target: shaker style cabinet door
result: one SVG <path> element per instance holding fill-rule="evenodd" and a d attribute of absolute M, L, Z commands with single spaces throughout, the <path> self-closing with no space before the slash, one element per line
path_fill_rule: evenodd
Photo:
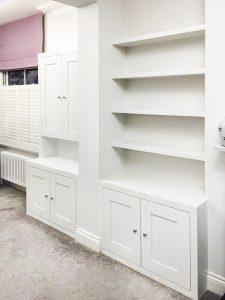
<path fill-rule="evenodd" d="M 65 177 L 57 174 L 51 174 L 51 220 L 56 224 L 69 230 L 75 230 L 75 180 L 70 178 Z"/>
<path fill-rule="evenodd" d="M 62 56 L 63 64 L 63 130 L 64 138 L 68 140 L 77 141 L 78 139 L 78 54 L 74 53 L 69 53 L 71 54 L 66 54 Z"/>
<path fill-rule="evenodd" d="M 147 270 L 184 288 L 190 291 L 190 260 L 191 256 L 190 243 L 190 226 L 189 213 L 185 212 L 148 201 L 142 200 L 141 203 L 142 225 L 141 231 L 142 241 L 142 267 Z"/>
<path fill-rule="evenodd" d="M 50 187 L 49 189 L 50 176 L 49 172 L 35 168 L 31 167 L 28 167 L 28 177 L 29 175 L 28 184 L 28 206 L 30 211 L 35 214 L 48 220 L 50 220 L 51 210 L 50 212 L 51 207 L 50 198 Z"/>
<path fill-rule="evenodd" d="M 59 138 L 62 134 L 62 104 L 63 100 L 62 89 L 62 60 L 61 55 L 54 55 L 56 56 L 44 57 L 39 58 L 39 76 L 41 92 L 41 96 L 42 134 L 44 136 L 55 138 Z"/>
<path fill-rule="evenodd" d="M 117 192 L 107 189 L 103 189 L 103 248 L 122 258 L 123 258 L 135 264 L 140 265 L 140 201 L 138 198 Z"/>

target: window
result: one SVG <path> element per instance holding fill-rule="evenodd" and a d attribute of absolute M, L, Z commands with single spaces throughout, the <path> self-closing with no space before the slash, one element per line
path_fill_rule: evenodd
<path fill-rule="evenodd" d="M 24 70 L 16 70 L 14 71 L 8 71 L 8 85 L 24 85 Z"/>
<path fill-rule="evenodd" d="M 25 72 L 25 76 L 26 84 L 30 85 L 31 84 L 38 84 L 38 70 L 37 68 L 35 69 L 26 69 Z"/>
<path fill-rule="evenodd" d="M 12 70 L 3 72 L 3 80 L 2 85 L 8 86 L 17 85 L 27 85 L 38 84 L 38 68 L 30 68 L 28 69 L 24 69 Z"/>

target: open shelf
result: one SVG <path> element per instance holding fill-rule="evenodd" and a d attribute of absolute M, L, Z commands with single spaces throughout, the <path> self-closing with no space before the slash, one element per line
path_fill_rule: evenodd
<path fill-rule="evenodd" d="M 66 175 L 70 177 L 75 177 L 79 175 L 79 166 L 78 161 L 61 157 L 56 156 L 54 157 L 39 158 L 32 160 L 30 160 L 29 163 L 35 166 L 41 166 L 48 170 L 48 171 L 53 172 L 57 170 L 57 173 L 62 173 L 62 175 Z"/>
<path fill-rule="evenodd" d="M 187 151 L 179 149 L 174 149 L 170 147 L 164 146 L 151 145 L 135 142 L 135 143 L 130 141 L 124 140 L 120 141 L 115 141 L 112 143 L 112 147 L 116 148 L 125 149 L 143 152 L 152 153 L 162 155 L 170 156 L 194 160 L 203 161 L 205 160 L 205 154 L 199 151 Z"/>
<path fill-rule="evenodd" d="M 196 69 L 184 70 L 175 70 L 165 71 L 149 72 L 127 73 L 115 74 L 113 77 L 114 80 L 136 79 L 150 78 L 154 78 L 173 77 L 192 76 L 200 76 L 205 75 L 205 68 L 194 68 Z"/>
<path fill-rule="evenodd" d="M 130 37 L 121 39 L 117 41 L 113 42 L 113 45 L 119 47 L 130 47 L 148 44 L 160 42 L 164 42 L 181 39 L 200 37 L 203 37 L 205 34 L 205 25 L 197 25 L 199 26 L 195 26 L 178 29 L 167 31 L 156 33 L 149 34 Z"/>
<path fill-rule="evenodd" d="M 153 197 L 157 197 L 157 201 L 158 200 L 162 199 L 163 204 L 168 205 L 170 201 L 176 202 L 180 205 L 190 206 L 197 207 L 206 201 L 204 189 L 193 189 L 189 187 L 183 186 L 173 185 L 169 182 L 158 180 L 153 176 L 149 177 L 131 172 L 120 172 L 102 180 L 102 185 L 107 188 L 113 189 L 123 193 L 132 194 L 132 195 L 140 198 L 149 200 L 154 201 Z"/>
<path fill-rule="evenodd" d="M 217 145 L 216 146 L 215 144 L 214 149 L 222 152 L 225 152 L 225 146 L 223 146 L 219 144 Z"/>
<path fill-rule="evenodd" d="M 203 118 L 205 117 L 205 113 L 202 111 L 189 111 L 171 110 L 161 110 L 143 109 L 125 108 L 121 106 L 121 107 L 114 108 L 111 112 L 115 114 L 128 114 L 145 115 L 149 115 L 168 116 L 172 116 L 191 117 L 199 117 Z"/>

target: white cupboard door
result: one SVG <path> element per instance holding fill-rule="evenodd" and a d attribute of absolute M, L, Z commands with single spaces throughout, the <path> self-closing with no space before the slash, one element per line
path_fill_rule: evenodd
<path fill-rule="evenodd" d="M 71 230 L 75 230 L 75 180 L 70 178 L 55 174 L 51 174 L 51 214 L 52 222 L 66 229 Z"/>
<path fill-rule="evenodd" d="M 190 234 L 189 213 L 188 213 L 151 202 L 143 200 L 141 202 L 142 228 L 142 267 L 153 273 L 182 287 L 190 291 Z"/>
<path fill-rule="evenodd" d="M 63 102 L 62 93 L 62 62 L 61 55 L 54 55 L 56 56 L 46 57 L 40 58 L 39 63 L 39 73 L 41 93 L 42 125 L 42 135 L 45 136 L 55 138 L 60 138 L 62 131 L 62 100 Z"/>
<path fill-rule="evenodd" d="M 68 140 L 77 141 L 78 139 L 78 54 L 74 53 L 70 53 L 72 54 L 67 54 L 63 55 L 63 116 L 64 138 Z"/>
<path fill-rule="evenodd" d="M 137 265 L 140 265 L 140 201 L 138 198 L 117 192 L 107 189 L 103 189 L 103 248 L 122 258 L 123 258 Z"/>
<path fill-rule="evenodd" d="M 28 185 L 28 206 L 31 212 L 48 220 L 50 220 L 50 214 L 51 214 L 50 210 L 51 206 L 49 192 L 50 176 L 49 172 L 35 168 L 29 166 L 28 170 L 29 174 Z"/>

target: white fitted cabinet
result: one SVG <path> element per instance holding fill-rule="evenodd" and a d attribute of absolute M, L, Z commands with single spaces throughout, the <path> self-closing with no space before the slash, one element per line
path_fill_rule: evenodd
<path fill-rule="evenodd" d="M 206 229 L 206 202 L 204 201 L 195 206 L 186 207 L 174 201 L 164 202 L 160 199 L 152 196 L 147 199 L 138 196 L 131 192 L 130 194 L 111 189 L 110 184 L 105 182 L 105 186 L 102 191 L 103 199 L 103 221 L 102 252 L 120 261 L 154 279 L 173 288 L 194 299 L 198 299 L 204 289 L 201 285 L 196 285 L 196 278 L 200 277 L 203 283 L 205 276 L 202 263 L 206 255 L 206 246 L 204 238 L 204 233 Z M 197 222 L 203 224 L 199 227 Z"/>
<path fill-rule="evenodd" d="M 27 197 L 28 213 L 34 216 L 43 218 L 43 220 L 49 221 L 67 230 L 71 231 L 75 231 L 75 179 L 55 173 L 46 169 L 41 166 L 35 166 L 28 162 L 28 172 Z"/>
<path fill-rule="evenodd" d="M 67 54 L 50 55 L 42 54 L 39 57 L 39 73 L 41 94 L 42 124 L 42 136 L 67 140 L 76 141 L 78 140 L 78 53 L 69 53 Z"/>

